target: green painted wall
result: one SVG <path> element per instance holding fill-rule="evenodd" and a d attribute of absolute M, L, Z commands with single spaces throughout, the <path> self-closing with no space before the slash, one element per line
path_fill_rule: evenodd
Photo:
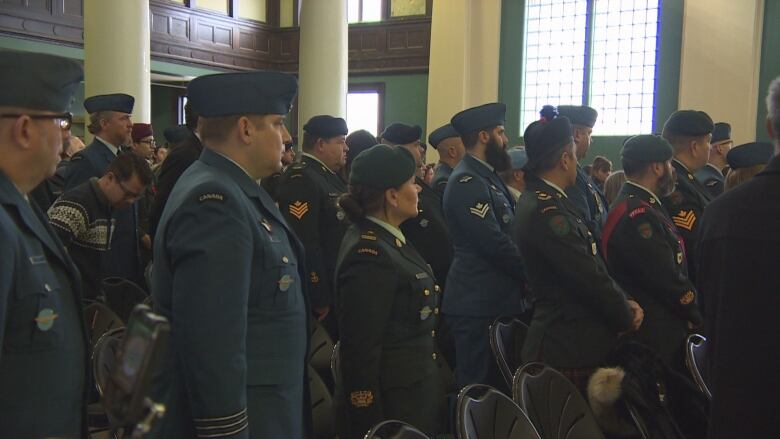
<path fill-rule="evenodd" d="M 499 99 L 507 105 L 507 115 L 506 128 L 512 144 L 522 144 L 522 132 L 525 127 L 520 127 L 520 119 L 522 84 L 522 70 L 524 29 L 521 24 L 524 23 L 525 0 L 502 0 L 500 63 L 499 74 Z M 654 123 L 654 131 L 659 132 L 669 115 L 677 109 L 679 90 L 680 58 L 682 39 L 683 0 L 661 0 L 661 28 L 659 32 L 659 51 L 656 72 L 656 111 Z M 613 168 L 620 169 L 619 151 L 626 136 L 604 137 L 596 136 L 584 163 L 591 163 L 595 155 L 602 155 L 613 161 Z"/>
<path fill-rule="evenodd" d="M 765 5 L 762 44 L 760 67 L 759 86 L 757 100 L 758 110 L 757 114 L 756 137 L 757 141 L 770 141 L 770 140 L 765 128 L 765 122 L 767 114 L 766 104 L 765 100 L 769 85 L 774 78 L 780 76 L 780 33 L 780 0 L 766 0 Z"/>
<path fill-rule="evenodd" d="M 384 103 L 384 114 L 383 127 L 395 122 L 419 125 L 423 128 L 423 133 L 426 133 L 428 81 L 428 74 L 401 74 L 397 75 L 349 75 L 349 84 L 372 83 L 383 83 L 385 88 Z"/>

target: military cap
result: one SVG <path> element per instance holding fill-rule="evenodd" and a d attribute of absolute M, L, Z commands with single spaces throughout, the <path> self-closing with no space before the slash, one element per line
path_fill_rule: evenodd
<path fill-rule="evenodd" d="M 428 143 L 432 145 L 436 149 L 442 141 L 454 137 L 459 137 L 459 134 L 451 124 L 447 124 L 443 126 L 438 128 L 429 134 L 428 139 Z"/>
<path fill-rule="evenodd" d="M 771 143 L 763 142 L 751 142 L 734 147 L 730 149 L 726 156 L 727 161 L 731 169 L 736 169 L 745 168 L 757 165 L 766 164 L 769 162 L 774 154 L 774 147 Z"/>
<path fill-rule="evenodd" d="M 655 135 L 639 135 L 629 138 L 623 145 L 620 156 L 641 162 L 649 163 L 662 162 L 669 160 L 673 157 L 674 152 L 672 147 L 667 140 L 662 137 Z"/>
<path fill-rule="evenodd" d="M 664 125 L 663 130 L 664 135 L 670 134 L 674 135 L 695 137 L 702 136 L 712 133 L 714 128 L 713 121 L 707 113 L 701 111 L 691 110 L 680 110 L 673 113 L 667 120 Z"/>
<path fill-rule="evenodd" d="M 556 108 L 552 106 L 544 106 L 540 112 L 541 118 L 537 121 L 531 123 L 526 129 L 523 136 L 526 148 L 526 152 L 528 160 L 528 166 L 535 167 L 538 163 L 551 154 L 573 141 L 571 124 L 568 118 L 559 116 Z"/>
<path fill-rule="evenodd" d="M 487 128 L 503 125 L 505 121 L 506 105 L 502 103 L 490 103 L 461 111 L 452 117 L 451 123 L 455 129 L 460 135 L 464 135 Z"/>
<path fill-rule="evenodd" d="M 131 135 L 133 142 L 137 142 L 141 140 L 146 137 L 153 136 L 153 129 L 151 124 L 141 123 L 134 123 L 132 129 Z"/>
<path fill-rule="evenodd" d="M 723 122 L 719 122 L 714 124 L 714 128 L 712 132 L 712 138 L 711 143 L 714 144 L 721 142 L 727 141 L 731 140 L 731 125 L 727 123 Z"/>
<path fill-rule="evenodd" d="M 254 71 L 250 72 L 215 74 L 197 77 L 189 83 L 187 95 L 195 110 L 201 117 L 219 117 L 237 115 L 287 114 L 297 93 L 297 81 L 294 76 L 284 73 L 269 71 Z"/>
<path fill-rule="evenodd" d="M 414 175 L 417 168 L 414 158 L 406 148 L 398 146 L 391 146 L 384 144 L 378 144 L 358 154 L 352 163 L 349 180 L 351 185 L 362 185 L 380 189 L 394 188 L 400 186 Z"/>
<path fill-rule="evenodd" d="M 568 118 L 571 124 L 576 125 L 580 125 L 593 128 L 596 122 L 599 113 L 594 109 L 588 106 L 561 105 L 557 107 L 558 112 L 560 116 Z"/>
<path fill-rule="evenodd" d="M 507 151 L 510 157 L 511 161 L 512 169 L 518 170 L 523 168 L 527 164 L 528 160 L 527 154 L 524 148 L 515 147 L 511 148 Z"/>
<path fill-rule="evenodd" d="M 318 115 L 309 119 L 309 121 L 303 126 L 303 130 L 307 133 L 314 136 L 325 139 L 343 135 L 346 136 L 348 132 L 346 121 L 344 119 L 335 117 L 328 115 Z"/>
<path fill-rule="evenodd" d="M 3 50 L 0 54 L 0 106 L 15 107 L 36 110 L 56 112 L 64 112 L 69 109 L 76 89 L 79 85 L 83 78 L 83 71 L 79 63 L 69 59 L 52 55 L 17 51 Z"/>
<path fill-rule="evenodd" d="M 378 142 L 375 136 L 366 130 L 359 130 L 351 133 L 347 136 L 346 141 L 348 146 L 347 157 L 347 163 L 351 163 L 358 154 L 371 147 L 377 144 Z"/>
<path fill-rule="evenodd" d="M 133 110 L 135 98 L 127 94 L 117 93 L 118 94 L 95 95 L 84 100 L 84 107 L 88 113 L 92 114 L 101 111 L 112 111 L 130 114 Z"/>
<path fill-rule="evenodd" d="M 166 127 L 163 133 L 165 138 L 168 143 L 177 143 L 182 141 L 188 138 L 193 135 L 192 131 L 185 125 L 174 125 L 176 126 Z"/>
<path fill-rule="evenodd" d="M 422 128 L 417 125 L 409 125 L 401 123 L 394 123 L 385 128 L 385 130 L 378 136 L 384 141 L 399 145 L 407 144 L 418 141 L 421 141 L 422 135 Z"/>

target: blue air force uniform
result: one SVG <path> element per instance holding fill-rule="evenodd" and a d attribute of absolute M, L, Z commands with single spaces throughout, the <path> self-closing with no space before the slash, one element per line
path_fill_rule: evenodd
<path fill-rule="evenodd" d="M 306 297 L 302 246 L 268 194 L 234 161 L 208 148 L 207 143 L 200 159 L 190 166 L 176 184 L 167 202 L 155 237 L 153 281 L 153 294 L 156 310 L 171 321 L 170 344 L 159 378 L 155 383 L 155 394 L 168 410 L 155 437 L 303 438 L 310 424 L 306 368 L 308 348 L 308 305 Z M 191 101 L 203 118 L 216 117 L 226 114 L 286 114 L 297 89 L 295 78 L 285 74 L 269 72 L 246 73 L 204 76 L 191 81 L 188 91 Z"/>
<path fill-rule="evenodd" d="M 450 176 L 444 195 L 444 213 L 454 246 L 454 255 L 447 279 L 447 292 L 443 300 L 443 311 L 454 335 L 457 360 L 456 383 L 458 387 L 478 382 L 499 385 L 500 381 L 495 363 L 489 350 L 488 327 L 496 317 L 503 314 L 520 314 L 524 311 L 523 294 L 525 277 L 519 250 L 510 237 L 510 225 L 514 216 L 514 201 L 504 183 L 491 167 L 467 153 Z M 504 104 L 489 104 L 460 112 L 453 119 L 453 126 L 463 134 L 504 124 Z"/>
<path fill-rule="evenodd" d="M 695 177 L 707 190 L 713 199 L 723 193 L 725 185 L 725 180 L 724 171 L 713 165 L 709 162 L 705 167 L 695 173 Z M 712 135 L 710 142 L 712 146 L 716 146 L 722 144 L 732 143 L 731 134 L 731 125 L 724 122 L 719 122 L 714 124 Z"/>
<path fill-rule="evenodd" d="M 453 171 L 453 168 L 448 164 L 442 161 L 440 161 L 437 165 L 431 184 L 431 187 L 443 195 L 449 178 Z M 449 123 L 434 130 L 428 137 L 428 143 L 438 149 L 441 142 L 449 138 L 455 137 L 459 137 L 460 135 L 450 123 Z"/>

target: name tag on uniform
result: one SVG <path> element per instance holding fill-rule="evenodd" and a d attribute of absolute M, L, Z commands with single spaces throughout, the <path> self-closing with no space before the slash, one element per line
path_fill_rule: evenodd
<path fill-rule="evenodd" d="M 418 279 L 419 280 L 428 278 L 429 276 L 427 273 L 423 272 L 415 274 L 416 279 Z"/>
<path fill-rule="evenodd" d="M 46 263 L 46 259 L 44 255 L 37 255 L 35 256 L 30 256 L 29 259 L 31 264 L 34 265 L 44 264 Z"/>

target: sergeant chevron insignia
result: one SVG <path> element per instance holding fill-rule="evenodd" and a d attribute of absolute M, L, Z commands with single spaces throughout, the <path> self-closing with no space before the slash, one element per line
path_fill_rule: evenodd
<path fill-rule="evenodd" d="M 295 217 L 300 221 L 304 215 L 309 211 L 308 202 L 297 201 L 289 205 L 289 211 L 291 215 Z"/>
<path fill-rule="evenodd" d="M 696 216 L 693 210 L 688 211 L 682 210 L 671 218 L 677 227 L 690 231 L 692 231 L 692 229 L 696 220 Z"/>
<path fill-rule="evenodd" d="M 475 215 L 483 219 L 484 219 L 489 210 L 490 206 L 486 203 L 478 203 L 473 207 L 469 208 L 470 212 Z"/>

